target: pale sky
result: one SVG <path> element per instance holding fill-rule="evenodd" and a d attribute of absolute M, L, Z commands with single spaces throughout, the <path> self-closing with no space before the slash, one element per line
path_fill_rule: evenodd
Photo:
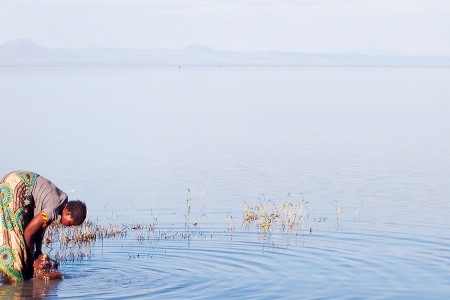
<path fill-rule="evenodd" d="M 198 44 L 221 50 L 248 51 L 262 51 L 266 50 L 333 53 L 352 52 L 388 53 L 414 55 L 450 55 L 450 0 L 256 0 L 70 0 L 0 0 L 0 43 L 19 38 L 31 39 L 42 46 L 55 48 L 90 47 L 157 48 L 181 49 L 189 45 Z"/>

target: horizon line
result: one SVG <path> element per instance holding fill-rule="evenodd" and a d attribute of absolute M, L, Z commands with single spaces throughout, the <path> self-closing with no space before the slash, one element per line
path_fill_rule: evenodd
<path fill-rule="evenodd" d="M 355 50 L 344 52 L 309 52 L 290 50 L 254 50 L 250 51 L 242 50 L 224 50 L 215 48 L 202 44 L 191 44 L 181 48 L 148 48 L 126 47 L 109 47 L 105 46 L 85 47 L 49 47 L 43 46 L 34 40 L 27 38 L 14 38 L 6 41 L 0 44 L 0 47 L 17 42 L 21 42 L 36 46 L 43 49 L 56 50 L 108 50 L 153 51 L 184 51 L 207 50 L 215 52 L 243 54 L 260 53 L 298 54 L 311 55 L 356 55 L 372 57 L 403 57 L 416 58 L 420 57 L 427 58 L 450 58 L 450 54 L 446 55 L 436 54 L 408 54 L 392 52 L 385 50 L 372 49 L 362 50 Z M 370 51 L 375 51 L 374 53 L 370 53 Z"/>

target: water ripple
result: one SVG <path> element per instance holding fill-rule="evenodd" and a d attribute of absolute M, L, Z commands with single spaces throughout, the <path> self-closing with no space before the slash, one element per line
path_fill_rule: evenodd
<path fill-rule="evenodd" d="M 344 298 L 359 297 L 371 298 L 389 291 L 389 295 L 416 297 L 422 295 L 440 296 L 450 291 L 445 279 L 450 275 L 450 271 L 441 265 L 449 263 L 448 251 L 450 247 L 450 239 L 402 232 L 387 232 L 375 230 L 342 231 L 330 230 L 320 230 L 309 234 L 274 233 L 267 235 L 250 231 L 212 232 L 196 235 L 188 239 L 160 239 L 140 240 L 129 238 L 105 241 L 103 245 L 96 245 L 95 254 L 90 260 L 62 265 L 63 272 L 68 275 L 57 287 L 58 298 L 82 297 L 92 299 L 118 299 L 126 295 L 126 299 L 153 298 L 175 298 L 204 299 L 219 298 L 260 299 L 274 298 L 295 299 L 299 297 L 318 298 L 340 295 Z M 436 286 L 432 291 L 422 278 L 432 276 Z"/>

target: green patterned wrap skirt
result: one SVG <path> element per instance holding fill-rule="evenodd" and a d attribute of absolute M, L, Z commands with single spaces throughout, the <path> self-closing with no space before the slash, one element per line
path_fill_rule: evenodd
<path fill-rule="evenodd" d="M 0 240 L 0 273 L 2 273 L 14 281 L 23 281 L 24 277 L 23 273 L 25 270 L 27 259 L 26 243 L 24 237 L 24 230 L 33 217 L 33 208 L 32 189 L 36 179 L 39 175 L 35 173 L 22 171 L 18 171 L 6 174 L 0 182 L 0 211 L 1 217 Z"/>

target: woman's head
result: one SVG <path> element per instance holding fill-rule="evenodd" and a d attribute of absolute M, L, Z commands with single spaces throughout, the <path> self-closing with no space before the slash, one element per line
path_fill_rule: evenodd
<path fill-rule="evenodd" d="M 66 226 L 79 225 L 83 223 L 86 217 L 87 211 L 87 209 L 85 203 L 79 200 L 72 200 L 67 203 L 62 212 L 61 221 L 62 224 Z"/>

